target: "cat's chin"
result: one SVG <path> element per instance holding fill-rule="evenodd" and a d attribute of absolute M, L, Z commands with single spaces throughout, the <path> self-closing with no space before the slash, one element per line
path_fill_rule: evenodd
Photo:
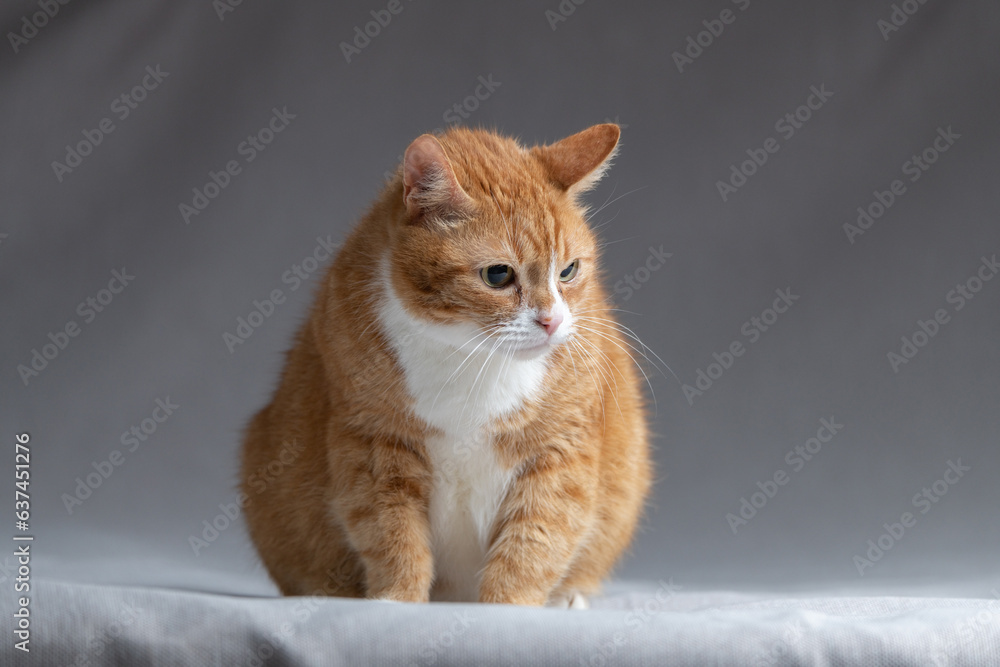
<path fill-rule="evenodd" d="M 531 360 L 539 358 L 543 356 L 553 349 L 553 344 L 548 341 L 546 341 L 531 347 L 518 348 L 514 350 L 513 357 L 522 360 Z"/>

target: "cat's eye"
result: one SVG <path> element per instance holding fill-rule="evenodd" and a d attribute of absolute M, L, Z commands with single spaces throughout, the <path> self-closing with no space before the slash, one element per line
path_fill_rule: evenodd
<path fill-rule="evenodd" d="M 561 272 L 559 277 L 561 282 L 568 282 L 574 279 L 578 272 L 580 263 L 580 260 L 575 260 Z"/>
<path fill-rule="evenodd" d="M 504 287 L 512 282 L 515 274 L 511 266 L 505 265 L 491 265 L 481 269 L 481 275 L 483 280 L 488 286 L 496 288 Z"/>

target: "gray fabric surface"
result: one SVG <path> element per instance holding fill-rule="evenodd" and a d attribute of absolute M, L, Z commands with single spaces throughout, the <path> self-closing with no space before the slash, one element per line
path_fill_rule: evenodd
<path fill-rule="evenodd" d="M 324 260 L 365 210 L 413 137 L 454 121 L 497 128 L 530 143 L 551 141 L 604 120 L 619 120 L 624 132 L 617 162 L 593 196 L 608 280 L 622 318 L 675 372 L 649 370 L 658 479 L 643 526 L 618 573 L 623 580 L 681 584 L 669 608 L 631 632 L 624 609 L 655 596 L 656 583 L 613 588 L 597 611 L 584 613 L 468 608 L 479 620 L 432 664 L 470 660 L 591 664 L 751 664 L 802 625 L 782 664 L 933 664 L 939 642 L 961 636 L 949 664 L 996 664 L 996 627 L 967 631 L 960 625 L 975 613 L 991 613 L 1000 579 L 1000 445 L 1000 280 L 982 280 L 1000 249 L 1000 123 L 1000 6 L 993 0 L 803 2 L 796 0 L 430 2 L 403 0 L 375 35 L 345 50 L 370 21 L 386 20 L 388 1 L 289 3 L 236 1 L 10 0 L 0 7 L 0 218 L 0 439 L 30 432 L 34 657 L 11 652 L 13 549 L 0 551 L 0 663 L 68 664 L 132 605 L 144 610 L 93 663 L 230 664 L 293 616 L 295 600 L 276 600 L 238 518 L 230 520 L 240 430 L 273 389 L 290 338 L 306 312 Z M 298 661 L 433 663 L 419 652 L 449 627 L 455 607 L 410 608 L 327 600 L 280 650 Z M 285 300 L 239 344 L 226 337 L 278 288 Z M 598 652 L 624 626 L 626 639 L 612 656 Z M 778 293 L 795 296 L 785 313 L 770 312 Z M 13 456 L 2 456 L 0 480 L 13 480 Z M 728 359 L 734 341 L 745 353 Z"/>
<path fill-rule="evenodd" d="M 37 586 L 33 612 L 38 620 L 29 661 L 14 655 L 9 624 L 0 631 L 4 664 L 71 665 L 201 665 L 205 666 L 268 665 L 603 665 L 922 665 L 975 666 L 1000 664 L 1000 600 L 911 597 L 796 597 L 690 592 L 672 581 L 621 584 L 586 611 L 539 610 L 489 605 L 448 604 L 416 605 L 310 597 L 267 599 L 174 590 L 46 582 Z M 11 606 L 5 601 L 0 609 L 7 617 Z"/>

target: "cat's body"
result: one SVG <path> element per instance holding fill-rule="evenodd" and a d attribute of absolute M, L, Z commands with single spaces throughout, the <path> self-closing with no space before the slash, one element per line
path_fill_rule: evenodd
<path fill-rule="evenodd" d="M 618 127 L 602 124 L 549 146 L 527 150 L 490 132 L 453 129 L 439 139 L 424 134 L 409 147 L 398 179 L 389 185 L 346 242 L 324 280 L 307 323 L 298 334 L 273 401 L 250 423 L 243 451 L 244 492 L 251 535 L 269 571 L 283 593 L 362 596 L 403 601 L 450 600 L 569 605 L 596 587 L 630 541 L 650 484 L 647 433 L 641 393 L 625 339 L 612 320 L 597 270 L 597 246 L 575 197 L 599 177 L 618 140 Z M 281 472 L 262 484 L 250 484 L 253 473 L 281 460 Z M 284 454 L 294 442 L 295 459 Z"/>

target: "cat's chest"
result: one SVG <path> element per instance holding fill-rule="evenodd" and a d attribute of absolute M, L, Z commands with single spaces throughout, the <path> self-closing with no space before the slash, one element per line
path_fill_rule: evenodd
<path fill-rule="evenodd" d="M 408 391 L 413 400 L 413 412 L 430 425 L 444 431 L 466 432 L 487 427 L 493 421 L 516 412 L 539 393 L 545 371 L 543 364 L 511 360 L 490 348 L 491 342 L 472 341 L 468 346 L 483 345 L 469 357 L 434 340 L 412 338 L 408 346 L 397 348 L 397 356 L 403 371 Z"/>
<path fill-rule="evenodd" d="M 478 595 L 479 575 L 484 565 L 497 514 L 513 478 L 513 473 L 498 462 L 488 437 L 470 437 L 455 433 L 431 435 L 425 442 L 425 449 L 431 461 L 432 483 L 428 513 L 436 583 L 431 595 L 433 600 L 475 601 Z"/>
<path fill-rule="evenodd" d="M 405 309 L 389 283 L 385 281 L 378 313 L 381 329 L 392 347 L 409 394 L 413 401 L 413 413 L 428 424 L 444 432 L 467 433 L 478 431 L 496 419 L 515 412 L 539 395 L 546 375 L 546 358 L 518 359 L 502 348 L 494 338 L 488 337 L 472 325 L 447 325 L 429 324 L 410 315 Z"/>
<path fill-rule="evenodd" d="M 505 383 L 502 365 L 484 357 L 476 366 L 470 361 L 463 366 L 458 354 L 442 353 L 432 342 L 411 340 L 408 348 L 400 349 L 398 357 L 403 368 L 416 415 L 437 429 L 424 441 L 432 476 L 428 515 L 430 525 L 435 578 L 432 600 L 475 601 L 478 595 L 479 575 L 484 565 L 497 514 L 514 473 L 497 456 L 491 425 L 494 419 L 517 409 L 532 395 L 532 377 L 514 372 L 515 387 Z"/>
<path fill-rule="evenodd" d="M 495 421 L 513 413 L 538 396 L 546 374 L 545 359 L 517 360 L 493 347 L 496 342 L 471 330 L 430 331 L 427 325 L 409 315 L 387 284 L 379 313 L 382 331 L 392 346 L 410 397 L 414 414 L 434 429 L 424 443 L 431 467 L 432 481 L 429 514 L 436 582 L 431 599 L 463 601 L 477 600 L 479 574 L 483 567 L 497 513 L 515 475 L 498 457 L 492 437 Z"/>

